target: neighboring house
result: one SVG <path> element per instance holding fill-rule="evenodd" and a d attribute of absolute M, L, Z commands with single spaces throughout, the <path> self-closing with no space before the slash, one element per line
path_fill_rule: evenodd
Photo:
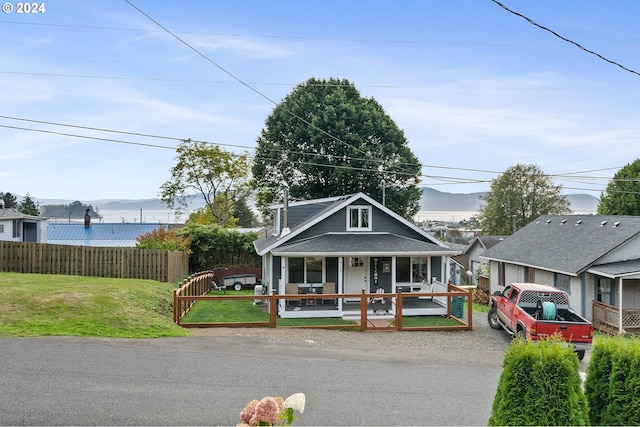
<path fill-rule="evenodd" d="M 286 294 L 287 283 L 303 293 L 311 289 L 321 290 L 324 282 L 335 286 L 334 294 L 353 294 L 382 292 L 393 293 L 400 285 L 404 291 L 445 292 L 452 264 L 450 257 L 460 253 L 363 193 L 353 195 L 289 203 L 286 199 L 283 205 L 275 206 L 274 226 L 261 232 L 254 244 L 257 254 L 262 256 L 263 280 L 269 291 L 275 290 L 279 294 Z M 297 306 L 280 300 L 279 313 L 281 317 L 343 317 L 344 311 L 351 307 L 357 309 L 360 304 L 348 304 L 360 299 L 339 298 L 328 304 L 319 298 L 320 306 L 310 309 L 301 303 Z M 436 307 L 416 309 L 412 314 L 443 314 L 442 306 L 435 303 Z M 402 314 L 412 313 L 404 304 Z"/>
<path fill-rule="evenodd" d="M 0 240 L 4 241 L 21 242 L 45 242 L 47 238 L 47 218 L 24 214 L 13 208 L 4 208 L 3 201 L 0 205 Z"/>
<path fill-rule="evenodd" d="M 169 228 L 167 224 L 149 223 L 105 223 L 91 224 L 87 226 L 79 223 L 50 223 L 48 226 L 48 237 L 46 243 L 68 245 L 96 247 L 135 247 L 139 236 L 153 231 L 161 227 Z"/>
<path fill-rule="evenodd" d="M 472 273 L 471 278 L 473 284 L 478 285 L 478 275 L 485 272 L 485 265 L 488 272 L 488 261 L 481 259 L 480 257 L 486 250 L 491 248 L 506 238 L 506 236 L 478 236 L 470 243 L 464 251 L 462 256 L 466 258 L 464 267 Z"/>
<path fill-rule="evenodd" d="M 540 217 L 483 253 L 480 257 L 490 262 L 491 276 L 491 291 L 501 290 L 507 284 L 514 282 L 532 282 L 552 285 L 569 293 L 571 306 L 601 329 L 640 330 L 640 216 L 554 215 L 546 215 Z"/>

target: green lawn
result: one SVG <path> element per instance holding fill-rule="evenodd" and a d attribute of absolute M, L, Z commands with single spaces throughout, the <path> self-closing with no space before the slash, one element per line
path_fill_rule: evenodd
<path fill-rule="evenodd" d="M 175 284 L 147 280 L 99 278 L 95 277 L 29 274 L 0 272 L 0 336 L 41 336 L 45 335 L 134 338 L 146 338 L 176 336 L 188 336 L 189 332 L 173 323 L 173 291 Z M 188 322 L 269 322 L 269 316 L 260 305 L 253 305 L 253 299 L 244 301 L 232 300 L 198 301 L 182 321 Z M 278 319 L 277 326 L 351 325 L 354 323 L 338 318 L 296 319 Z M 403 317 L 403 326 L 409 327 L 426 326 L 439 326 L 455 324 L 452 320 L 437 316 Z M 228 291 L 226 295 L 254 295 L 252 290 Z M 486 311 L 484 307 L 474 304 L 474 311 Z"/>
<path fill-rule="evenodd" d="M 0 336 L 37 336 L 48 335 L 101 337 L 146 338 L 174 336 L 187 336 L 188 332 L 172 322 L 172 291 L 175 284 L 146 280 L 98 278 L 94 277 L 12 273 L 0 272 Z"/>
<path fill-rule="evenodd" d="M 240 322 L 269 322 L 269 314 L 263 311 L 262 307 L 258 305 L 253 305 L 253 299 L 249 300 L 236 300 L 198 301 L 191 309 L 183 319 L 182 323 L 217 322 L 223 323 Z M 277 326 L 292 326 L 353 325 L 354 321 L 347 321 L 340 318 L 303 318 L 287 319 L 277 318 Z M 457 321 L 439 316 L 404 316 L 403 321 L 403 327 L 450 326 L 458 325 Z M 241 291 L 227 291 L 227 295 L 253 295 L 253 290 L 243 290 Z M 223 295 L 218 291 L 212 291 L 209 295 Z M 479 306 L 478 310 L 483 310 L 483 306 Z M 476 304 L 474 304 L 474 312 L 476 309 Z"/>

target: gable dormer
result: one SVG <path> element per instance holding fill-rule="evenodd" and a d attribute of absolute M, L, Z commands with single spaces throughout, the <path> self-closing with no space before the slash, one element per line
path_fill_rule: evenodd
<path fill-rule="evenodd" d="M 372 215 L 373 209 L 371 205 L 349 205 L 346 209 L 346 231 L 372 231 Z"/>

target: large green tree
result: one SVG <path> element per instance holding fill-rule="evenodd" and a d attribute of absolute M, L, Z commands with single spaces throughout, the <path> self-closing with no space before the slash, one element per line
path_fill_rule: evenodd
<path fill-rule="evenodd" d="M 635 216 L 640 215 L 640 158 L 631 163 L 626 165 L 616 173 L 601 196 L 597 211 L 601 215 L 631 215 Z"/>
<path fill-rule="evenodd" d="M 37 204 L 35 202 L 28 193 L 19 204 L 18 209 L 20 212 L 28 215 L 39 216 L 40 214 Z"/>
<path fill-rule="evenodd" d="M 217 225 L 226 226 L 233 215 L 233 207 L 236 200 L 244 198 L 249 190 L 249 180 L 250 166 L 247 153 L 235 154 L 227 151 L 217 146 L 189 140 L 184 140 L 177 149 L 177 163 L 171 170 L 171 178 L 161 186 L 160 198 L 167 206 L 180 212 L 186 209 L 190 198 L 197 195 L 203 198 L 205 206 Z"/>
<path fill-rule="evenodd" d="M 483 234 L 488 235 L 509 235 L 541 215 L 570 213 L 568 198 L 561 194 L 561 186 L 554 185 L 551 177 L 544 174 L 536 164 L 518 164 L 509 168 L 495 179 L 491 183 L 490 191 L 481 196 L 482 202 L 478 217 Z"/>
<path fill-rule="evenodd" d="M 0 192 L 0 197 L 4 202 L 4 207 L 8 209 L 11 208 L 16 208 L 18 204 L 16 196 L 9 192 L 4 193 Z"/>
<path fill-rule="evenodd" d="M 417 186 L 421 170 L 418 159 L 409 148 L 403 132 L 385 112 L 378 102 L 371 98 L 364 98 L 350 81 L 337 79 L 321 80 L 313 78 L 296 87 L 271 113 L 257 141 L 258 145 L 252 170 L 255 184 L 258 190 L 257 203 L 262 212 L 266 213 L 265 207 L 274 201 L 282 184 L 288 184 L 291 198 L 311 199 L 351 194 L 362 192 L 382 202 L 384 190 L 386 206 L 408 219 L 419 209 L 420 192 Z"/>

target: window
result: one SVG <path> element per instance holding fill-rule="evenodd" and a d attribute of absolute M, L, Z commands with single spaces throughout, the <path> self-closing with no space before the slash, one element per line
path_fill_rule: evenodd
<path fill-rule="evenodd" d="M 513 304 L 515 304 L 519 293 L 520 292 L 516 289 L 514 289 L 511 294 L 509 298 L 509 301 Z"/>
<path fill-rule="evenodd" d="M 428 270 L 427 257 L 412 257 L 412 283 L 419 283 L 423 281 L 428 281 Z"/>
<path fill-rule="evenodd" d="M 349 260 L 349 266 L 352 267 L 363 267 L 364 265 L 364 260 L 363 258 L 355 257 L 351 257 Z"/>
<path fill-rule="evenodd" d="M 323 259 L 318 257 L 306 257 L 306 283 L 322 283 Z"/>
<path fill-rule="evenodd" d="M 570 277 L 567 275 L 556 273 L 554 276 L 554 286 L 559 289 L 564 291 L 568 294 L 570 295 L 571 294 L 570 289 Z"/>
<path fill-rule="evenodd" d="M 20 230 L 21 228 L 21 221 L 16 219 L 14 220 L 13 221 L 13 237 L 16 238 L 21 236 Z"/>
<path fill-rule="evenodd" d="M 597 301 L 602 302 L 606 304 L 613 305 L 614 303 L 612 296 L 612 279 L 598 278 L 597 281 Z"/>
<path fill-rule="evenodd" d="M 4 224 L 0 224 L 0 233 L 4 233 Z"/>
<path fill-rule="evenodd" d="M 297 283 L 304 283 L 304 258 L 289 258 L 288 263 L 289 274 L 288 277 L 288 282 Z"/>
<path fill-rule="evenodd" d="M 396 282 L 410 283 L 411 279 L 411 258 L 407 257 L 396 257 Z"/>
<path fill-rule="evenodd" d="M 323 283 L 323 258 L 317 257 L 309 257 L 305 258 L 299 257 L 301 258 L 289 258 L 288 263 L 288 282 L 295 283 Z"/>
<path fill-rule="evenodd" d="M 347 230 L 350 231 L 358 230 L 363 231 L 371 231 L 371 208 L 367 206 L 352 206 L 347 209 Z"/>

